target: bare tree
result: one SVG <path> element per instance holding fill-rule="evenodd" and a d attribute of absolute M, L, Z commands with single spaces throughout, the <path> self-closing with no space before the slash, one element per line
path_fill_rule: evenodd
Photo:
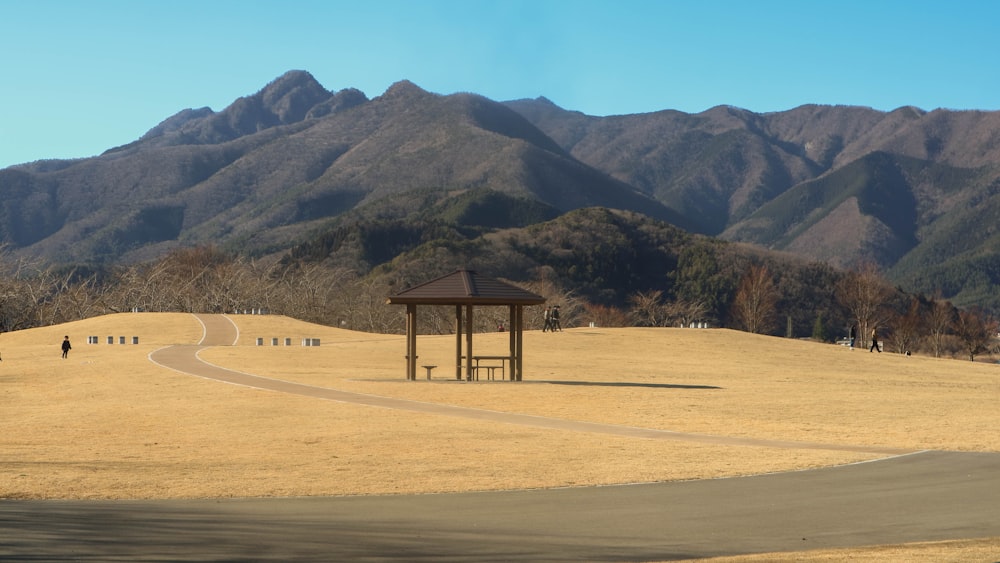
<path fill-rule="evenodd" d="M 560 306 L 560 323 L 564 328 L 575 326 L 584 312 L 584 302 L 571 291 L 565 291 L 548 279 L 516 284 L 527 290 L 545 298 L 548 304 Z M 524 323 L 526 329 L 532 328 L 541 329 L 544 324 L 543 314 L 544 306 L 526 308 L 524 314 Z"/>
<path fill-rule="evenodd" d="M 920 306 L 920 301 L 912 297 L 906 315 L 895 315 L 891 322 L 893 329 L 890 338 L 887 339 L 888 343 L 899 353 L 906 353 L 912 351 L 919 340 L 922 324 Z"/>
<path fill-rule="evenodd" d="M 217 313 L 231 312 L 244 307 L 264 308 L 264 304 L 256 302 L 255 297 L 251 297 L 255 284 L 249 267 L 241 258 L 231 261 L 219 264 L 211 268 L 201 284 L 202 294 L 205 300 L 205 311 Z"/>
<path fill-rule="evenodd" d="M 584 306 L 587 316 L 595 325 L 603 327 L 622 327 L 629 326 L 631 316 L 620 309 L 613 307 L 601 305 L 585 304 Z"/>
<path fill-rule="evenodd" d="M 698 322 L 705 321 L 707 315 L 709 311 L 709 307 L 705 302 L 698 300 L 685 300 L 679 299 L 666 304 L 667 312 L 667 321 L 670 326 L 676 326 L 687 327 Z"/>
<path fill-rule="evenodd" d="M 121 268 L 116 271 L 110 284 L 111 288 L 102 296 L 104 308 L 114 312 L 123 312 L 135 310 L 142 311 L 162 311 L 161 304 L 163 297 L 162 279 L 166 274 L 166 269 L 161 260 L 155 263 L 144 265 L 133 265 Z"/>
<path fill-rule="evenodd" d="M 931 350 L 935 357 L 940 357 L 946 345 L 946 338 L 949 330 L 953 323 L 954 317 L 954 310 L 951 304 L 939 298 L 935 298 L 931 303 L 930 310 L 926 320 L 927 341 Z"/>
<path fill-rule="evenodd" d="M 631 306 L 629 312 L 636 326 L 649 326 L 653 327 L 666 326 L 668 317 L 668 312 L 663 299 L 663 290 L 648 290 L 650 291 L 639 292 L 629 296 L 628 300 Z"/>
<path fill-rule="evenodd" d="M 861 347 L 867 347 L 870 343 L 869 339 L 873 329 L 885 323 L 886 319 L 883 304 L 891 293 L 891 288 L 883 279 L 874 263 L 869 262 L 862 265 L 859 269 L 848 272 L 837 285 L 836 292 L 837 299 L 850 313 L 857 323 L 862 343 Z"/>
<path fill-rule="evenodd" d="M 45 326 L 54 324 L 53 309 L 46 305 L 54 295 L 54 290 L 56 283 L 52 270 L 48 268 L 25 277 L 21 289 L 32 309 L 33 313 L 32 326 Z"/>
<path fill-rule="evenodd" d="M 741 279 L 733 304 L 733 315 L 746 331 L 752 333 L 766 333 L 773 329 L 778 298 L 777 289 L 768 268 L 764 265 L 751 265 Z"/>
<path fill-rule="evenodd" d="M 71 273 L 56 280 L 51 298 L 40 307 L 46 311 L 49 319 L 48 324 L 57 324 L 95 316 L 107 312 L 101 303 L 95 275 L 82 280 L 72 281 L 74 273 Z"/>
<path fill-rule="evenodd" d="M 389 294 L 389 287 L 372 278 L 361 278 L 356 281 L 346 288 L 349 296 L 345 312 L 347 327 L 356 330 L 377 333 L 399 333 L 405 330 L 405 320 L 404 313 L 400 307 L 389 305 L 386 299 Z"/>
<path fill-rule="evenodd" d="M 357 309 L 358 305 L 354 301 L 361 292 L 360 288 L 355 286 L 357 279 L 353 272 L 344 268 L 332 268 L 317 264 L 309 264 L 278 270 L 268 277 L 274 280 L 275 288 L 262 288 L 260 293 L 267 294 L 274 292 L 274 311 L 307 321 L 335 325 L 362 318 Z M 360 330 L 367 330 L 367 325 L 361 322 L 358 326 Z"/>
<path fill-rule="evenodd" d="M 0 248 L 0 289 L 0 330 L 8 331 L 54 324 L 74 320 L 95 314 L 89 289 L 94 281 L 93 277 L 81 282 L 75 280 L 76 272 L 72 270 L 60 273 L 51 265 L 45 266 L 40 261 L 21 258 L 11 259 L 5 248 Z"/>
<path fill-rule="evenodd" d="M 969 357 L 970 361 L 974 361 L 975 356 L 990 351 L 989 345 L 993 340 L 997 332 L 997 322 L 986 313 L 979 309 L 974 308 L 966 310 L 960 310 L 953 324 L 955 333 L 962 343 L 965 351 Z"/>
<path fill-rule="evenodd" d="M 13 278 L 0 279 L 0 331 L 6 332 L 32 327 L 35 316 L 36 303 L 28 298 L 27 282 Z"/>

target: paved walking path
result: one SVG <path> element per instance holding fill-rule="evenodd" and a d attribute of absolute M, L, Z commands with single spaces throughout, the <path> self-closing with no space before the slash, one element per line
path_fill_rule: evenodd
<path fill-rule="evenodd" d="M 395 496 L 177 501 L 0 501 L 0 560 L 273 561 L 651 561 L 738 554 L 1000 536 L 1000 453 L 917 452 L 849 466 L 739 478 L 650 484 L 526 491 Z M 170 347 L 150 355 L 155 362 L 179 371 L 233 383 L 391 408 L 415 408 L 413 403 L 292 384 L 195 363 L 202 346 L 233 344 L 238 332 L 224 316 L 200 316 L 207 333 L 200 346 Z M 547 418 L 507 415 L 504 422 L 616 434 L 637 429 L 561 421 L 552 426 Z M 463 409 L 444 413 L 453 416 L 479 416 L 490 411 Z M 789 442 L 786 447 L 823 447 Z M 689 439 L 686 435 L 667 433 L 671 439 Z"/>
<path fill-rule="evenodd" d="M 914 450 L 880 447 L 743 438 L 690 433 L 561 419 L 400 399 L 313 386 L 250 374 L 216 366 L 203 361 L 198 356 L 199 350 L 210 345 L 232 345 L 238 337 L 235 325 L 224 315 L 197 315 L 207 332 L 198 346 L 171 346 L 153 352 L 150 356 L 151 361 L 182 373 L 254 388 L 302 395 L 321 399 L 360 404 L 377 407 L 475 419 L 489 422 L 652 439 L 679 440 L 722 445 L 834 450 L 894 455 L 910 453 Z"/>
<path fill-rule="evenodd" d="M 648 561 L 967 538 L 1000 536 L 1000 458 L 997 454 L 928 452 L 850 466 L 741 478 L 621 486 L 482 493 L 359 497 L 174 501 L 0 501 L 0 561 L 353 561 L 460 562 L 507 561 L 541 562 Z"/>

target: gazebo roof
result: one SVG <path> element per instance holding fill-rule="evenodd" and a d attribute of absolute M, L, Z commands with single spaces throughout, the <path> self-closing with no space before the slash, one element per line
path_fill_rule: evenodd
<path fill-rule="evenodd" d="M 393 304 L 477 305 L 535 305 L 545 303 L 545 298 L 502 281 L 481 275 L 474 271 L 463 269 L 416 286 L 389 297 L 388 303 Z"/>

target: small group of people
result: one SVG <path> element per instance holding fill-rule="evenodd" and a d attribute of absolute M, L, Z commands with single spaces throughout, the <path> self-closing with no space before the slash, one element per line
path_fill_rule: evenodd
<path fill-rule="evenodd" d="M 881 348 L 878 342 L 878 336 L 879 338 L 877 327 L 873 327 L 871 333 L 871 345 L 868 352 L 878 351 L 881 354 Z M 856 325 L 852 325 L 850 331 L 850 349 L 854 348 L 857 335 L 857 329 Z"/>
<path fill-rule="evenodd" d="M 554 306 L 546 306 L 543 315 L 543 332 L 552 331 L 550 332 L 562 331 L 560 320 L 560 308 L 559 304 Z"/>

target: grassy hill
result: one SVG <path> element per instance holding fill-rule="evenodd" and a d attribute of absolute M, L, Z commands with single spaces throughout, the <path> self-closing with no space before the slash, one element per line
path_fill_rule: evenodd
<path fill-rule="evenodd" d="M 0 412 L 0 498 L 164 498 L 382 494 L 570 486 L 721 477 L 816 467 L 872 458 L 863 454 L 817 448 L 767 448 L 668 440 L 635 439 L 522 427 L 504 428 L 503 439 L 476 424 L 456 424 L 454 418 L 338 403 L 224 384 L 156 367 L 146 356 L 161 346 L 198 343 L 203 328 L 192 314 L 129 313 L 0 335 L 0 392 L 5 407 Z M 843 347 L 722 330 L 581 328 L 554 334 L 530 331 L 525 334 L 525 382 L 458 383 L 442 379 L 403 382 L 405 337 L 352 332 L 274 316 L 232 316 L 240 331 L 238 345 L 202 350 L 203 360 L 243 372 L 362 393 L 491 410 L 702 434 L 848 445 L 977 451 L 1000 451 L 993 412 L 997 372 L 995 365 L 852 351 Z M 996 539 L 785 555 L 796 560 L 867 556 L 906 559 L 929 554 L 931 559 L 976 560 L 1000 547 Z M 420 336 L 421 359 L 444 366 L 455 352 L 452 336 Z M 256 338 L 321 338 L 321 347 L 255 346 Z M 475 346 L 484 352 L 505 346 L 505 334 L 477 333 Z M 106 345 L 106 335 L 139 336 L 139 345 Z M 59 358 L 59 342 L 69 334 L 75 345 L 67 360 Z M 101 344 L 86 344 L 86 335 L 99 335 Z"/>
<path fill-rule="evenodd" d="M 193 315 L 140 313 L 107 316 L 69 324 L 3 334 L 0 369 L 5 407 L 0 415 L 0 442 L 9 459 L 1 466 L 4 497 L 133 498 L 388 493 L 685 479 L 792 469 L 868 458 L 867 454 L 808 448 L 800 450 L 713 446 L 695 442 L 616 439 L 614 446 L 598 436 L 519 428 L 520 446 L 511 450 L 473 427 L 460 431 L 451 419 L 348 405 L 221 384 L 155 366 L 146 355 L 168 344 L 196 344 L 202 328 Z M 995 365 L 850 350 L 840 346 L 760 336 L 726 330 L 581 328 L 555 334 L 530 331 L 525 334 L 524 384 L 456 384 L 443 367 L 434 381 L 404 382 L 404 337 L 351 332 L 273 316 L 232 316 L 241 331 L 238 346 L 202 350 L 201 359 L 231 369 L 347 391 L 535 415 L 724 436 L 899 448 L 998 451 L 990 404 L 997 374 Z M 446 366 L 454 351 L 454 338 L 445 335 L 419 337 L 420 360 Z M 492 453 L 499 467 L 531 465 L 469 482 L 462 467 L 477 462 L 472 443 Z M 503 333 L 476 334 L 477 349 L 484 354 L 507 345 Z M 139 336 L 139 345 L 105 344 L 106 335 Z M 256 338 L 292 338 L 293 346 L 255 346 Z M 69 335 L 75 347 L 66 361 L 58 357 L 62 336 Z M 434 452 L 451 449 L 455 439 L 469 445 L 468 452 L 437 456 Z M 409 461 L 400 464 L 380 462 L 403 451 Z M 322 339 L 318 349 L 298 345 L 304 337 Z M 582 452 L 592 460 L 584 467 L 569 462 Z M 422 449 L 405 447 L 412 435 L 421 435 Z M 101 344 L 86 344 L 88 335 L 97 335 Z"/>

